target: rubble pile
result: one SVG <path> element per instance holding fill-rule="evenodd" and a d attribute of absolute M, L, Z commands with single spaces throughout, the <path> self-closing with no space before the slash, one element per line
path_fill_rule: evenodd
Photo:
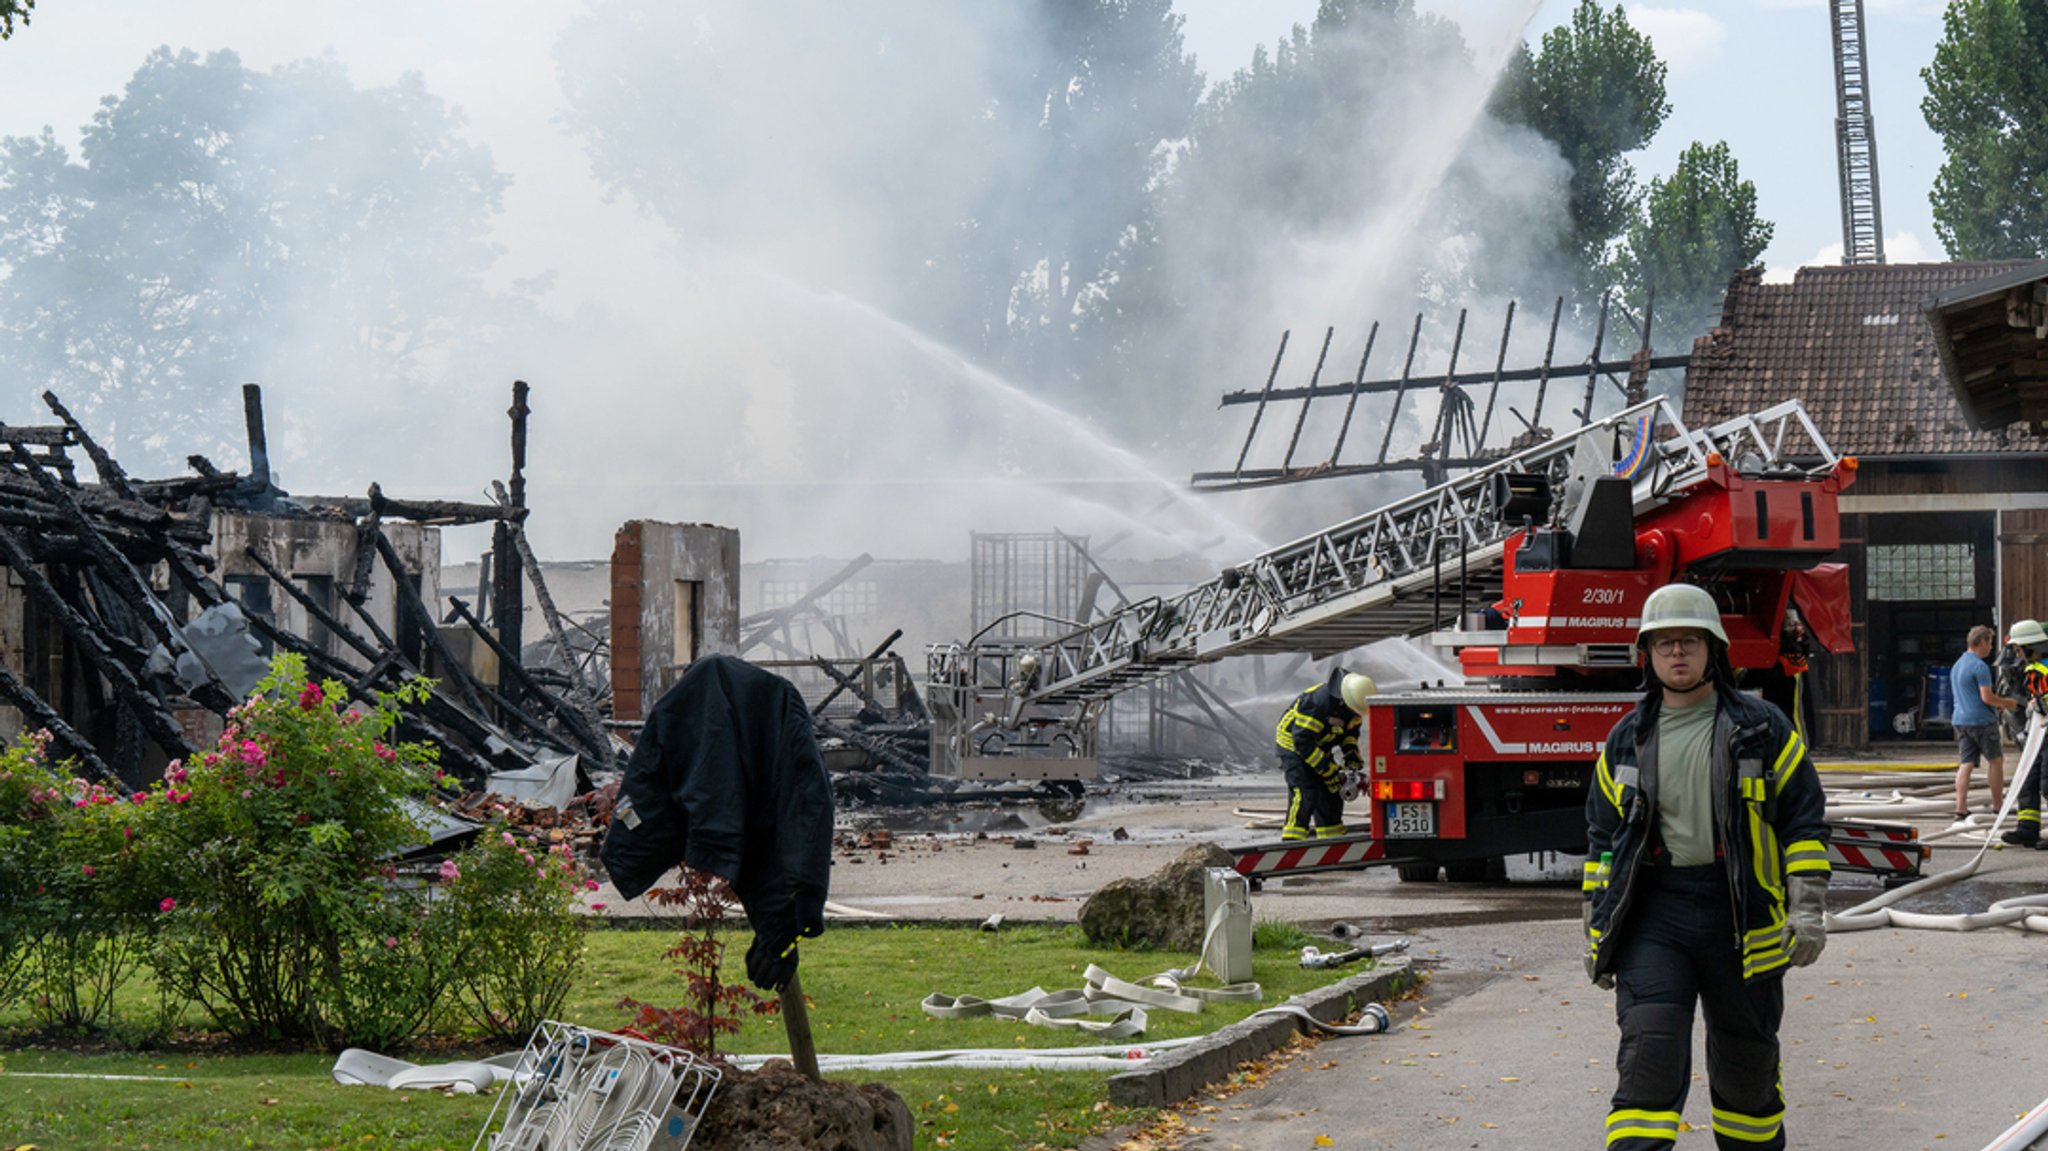
<path fill-rule="evenodd" d="M 164 480 L 134 480 L 50 392 L 42 397 L 59 422 L 46 426 L 0 426 L 0 563 L 27 601 L 24 673 L 0 664 L 0 701 L 19 709 L 27 726 L 49 729 L 59 754 L 74 758 L 96 779 L 124 790 L 142 786 L 169 761 L 193 755 L 219 731 L 229 711 L 257 685 L 270 652 L 296 652 L 314 676 L 339 681 L 352 698 L 369 700 L 423 674 L 435 680 L 434 691 L 404 706 L 400 735 L 439 747 L 443 767 L 475 790 L 498 774 L 573 755 L 582 792 L 589 770 L 616 768 L 620 751 L 600 719 L 601 700 L 587 675 L 529 675 L 522 666 L 517 622 L 528 581 L 545 610 L 551 606 L 524 538 L 525 384 L 514 384 L 512 486 L 489 505 L 394 499 L 372 484 L 365 499 L 296 498 L 275 486 L 269 473 L 259 389 L 245 388 L 251 474 L 223 472 L 202 456 L 188 457 L 193 474 Z M 393 532 L 440 525 L 489 522 L 497 531 L 496 623 L 456 599 L 452 618 L 442 620 L 422 592 L 418 557 L 409 564 Z M 308 574 L 284 569 L 258 542 L 335 538 L 352 545 L 352 571 Z M 303 629 L 282 628 L 271 605 L 281 598 L 297 606 Z M 392 599 L 384 620 L 366 606 L 373 583 Z M 223 514 L 245 519 L 232 540 L 216 539 Z M 80 482 L 74 450 L 88 457 L 98 483 Z M 479 651 L 495 657 L 494 676 L 477 672 Z M 567 653 L 558 620 L 547 611 L 556 643 Z"/>

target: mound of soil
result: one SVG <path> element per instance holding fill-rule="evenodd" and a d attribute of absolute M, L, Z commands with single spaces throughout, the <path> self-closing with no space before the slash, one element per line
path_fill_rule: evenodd
<path fill-rule="evenodd" d="M 785 1060 L 772 1060 L 753 1072 L 727 1070 L 690 1145 L 692 1151 L 913 1151 L 914 1120 L 906 1102 L 885 1084 L 813 1083 Z"/>

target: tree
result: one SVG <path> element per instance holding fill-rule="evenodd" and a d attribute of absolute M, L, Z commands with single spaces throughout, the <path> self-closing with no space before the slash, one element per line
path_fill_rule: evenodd
<path fill-rule="evenodd" d="M 1769 243 L 1775 226 L 1756 215 L 1756 193 L 1753 183 L 1742 178 L 1725 142 L 1709 146 L 1696 142 L 1683 153 L 1671 178 L 1653 178 L 1614 262 L 1614 275 L 1630 306 L 1640 312 L 1649 294 L 1654 293 L 1657 331 L 1672 339 L 1687 340 L 1714 324 L 1731 275 L 1754 264 Z"/>
<path fill-rule="evenodd" d="M 1493 111 L 1505 122 L 1527 126 L 1555 144 L 1571 167 L 1569 232 L 1562 244 L 1576 259 L 1583 289 L 1599 289 L 1610 245 L 1631 225 L 1639 196 L 1634 171 L 1624 157 L 1652 140 L 1670 110 L 1665 91 L 1666 66 L 1657 58 L 1649 38 L 1630 26 L 1621 4 L 1605 12 L 1596 0 L 1580 0 L 1569 22 L 1546 33 L 1536 54 L 1522 44 L 1510 61 L 1494 96 Z"/>
<path fill-rule="evenodd" d="M 462 347 L 495 250 L 485 236 L 504 185 L 487 152 L 456 137 L 460 120 L 413 75 L 388 88 L 356 89 L 331 57 L 252 73 L 231 52 L 197 55 L 159 48 L 94 117 L 75 162 L 51 134 L 0 141 L 0 379 L 53 387 L 145 464 L 179 470 L 189 450 L 219 450 L 236 442 L 235 390 L 241 382 L 316 384 L 325 431 L 347 432 L 374 400 L 426 381 L 437 357 Z"/>
<path fill-rule="evenodd" d="M 932 5 L 905 0 L 765 6 L 732 0 L 600 0 L 563 35 L 556 52 L 571 128 L 583 137 L 599 179 L 647 204 L 696 251 L 709 246 L 802 283 L 846 291 L 998 367 L 1023 365 L 1034 379 L 1073 380 L 1106 338 L 1099 331 L 1119 269 L 1140 258 L 1153 233 L 1150 216 L 1165 143 L 1184 136 L 1201 88 L 1169 0 L 1044 0 L 1030 5 Z"/>
<path fill-rule="evenodd" d="M 1172 13 L 1170 0 L 1070 0 L 1053 8 L 1047 43 L 1023 95 L 1005 106 L 1025 111 L 1034 122 L 1011 127 L 1033 143 L 1025 185 L 1003 191 L 1002 199 L 1024 195 L 1033 211 L 1009 239 L 1012 288 L 1006 309 L 1013 348 L 1009 358 L 1035 377 L 1083 388 L 1114 372 L 1123 326 L 1144 305 L 1121 287 L 1126 271 L 1148 259 L 1158 241 L 1156 186 L 1165 173 L 1164 144 L 1187 136 L 1204 81 L 1183 49 L 1182 18 Z"/>
<path fill-rule="evenodd" d="M 1479 77 L 1456 24 L 1417 10 L 1412 0 L 1325 0 L 1311 26 L 1299 26 L 1209 92 L 1163 195 L 1162 237 L 1146 289 L 1157 304 L 1151 331 L 1141 335 L 1146 375 L 1159 383 L 1149 397 L 1149 419 L 1183 421 L 1187 435 L 1214 435 L 1222 422 L 1188 400 L 1190 386 L 1219 390 L 1262 384 L 1281 329 L 1293 331 L 1285 372 L 1308 372 L 1325 324 L 1339 332 L 1326 382 L 1341 370 L 1348 379 L 1369 322 L 1405 312 L 1431 279 L 1438 244 L 1448 235 L 1526 228 L 1523 210 L 1505 211 L 1481 194 L 1520 193 L 1533 182 L 1471 179 L 1458 160 L 1483 129 Z M 1545 145 L 1533 139 L 1514 153 L 1518 161 Z M 1384 365 L 1391 339 L 1380 342 L 1375 371 Z M 1463 295 L 1467 285 L 1456 284 L 1442 294 Z"/>
<path fill-rule="evenodd" d="M 1922 76 L 1928 90 L 1921 107 L 1929 127 L 1941 136 L 1947 156 L 1930 195 L 1936 230 L 1950 256 L 1955 259 L 2038 258 L 2048 253 L 2048 110 L 2048 0 L 1952 0 L 1946 11 L 1944 35 Z"/>
<path fill-rule="evenodd" d="M 31 23 L 30 15 L 33 9 L 35 0 L 0 0 L 0 40 L 9 39 L 13 33 L 17 22 L 24 28 Z"/>

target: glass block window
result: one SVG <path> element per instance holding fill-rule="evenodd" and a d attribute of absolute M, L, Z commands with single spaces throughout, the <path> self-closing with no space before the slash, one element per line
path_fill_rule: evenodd
<path fill-rule="evenodd" d="M 1976 566 L 1973 548 L 1968 544 L 1920 544 L 1916 545 L 1873 545 L 1867 551 L 1866 577 L 1868 599 L 1887 601 L 1968 601 L 1976 598 Z"/>

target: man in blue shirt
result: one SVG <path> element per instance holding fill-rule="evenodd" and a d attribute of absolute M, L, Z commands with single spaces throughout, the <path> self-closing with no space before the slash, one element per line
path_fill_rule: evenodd
<path fill-rule="evenodd" d="M 2003 806 L 2004 789 L 2002 748 L 1996 710 L 2014 709 L 2019 701 L 1996 694 L 1993 687 L 1993 673 L 1987 661 L 1997 639 L 1994 628 L 1978 624 L 1967 635 L 1967 650 L 1950 670 L 1953 704 L 1952 723 L 1958 744 L 1959 764 L 1955 778 L 1955 818 L 1959 822 L 1968 818 L 1967 798 L 1974 766 L 1982 761 L 1988 778 L 1994 812 Z"/>

